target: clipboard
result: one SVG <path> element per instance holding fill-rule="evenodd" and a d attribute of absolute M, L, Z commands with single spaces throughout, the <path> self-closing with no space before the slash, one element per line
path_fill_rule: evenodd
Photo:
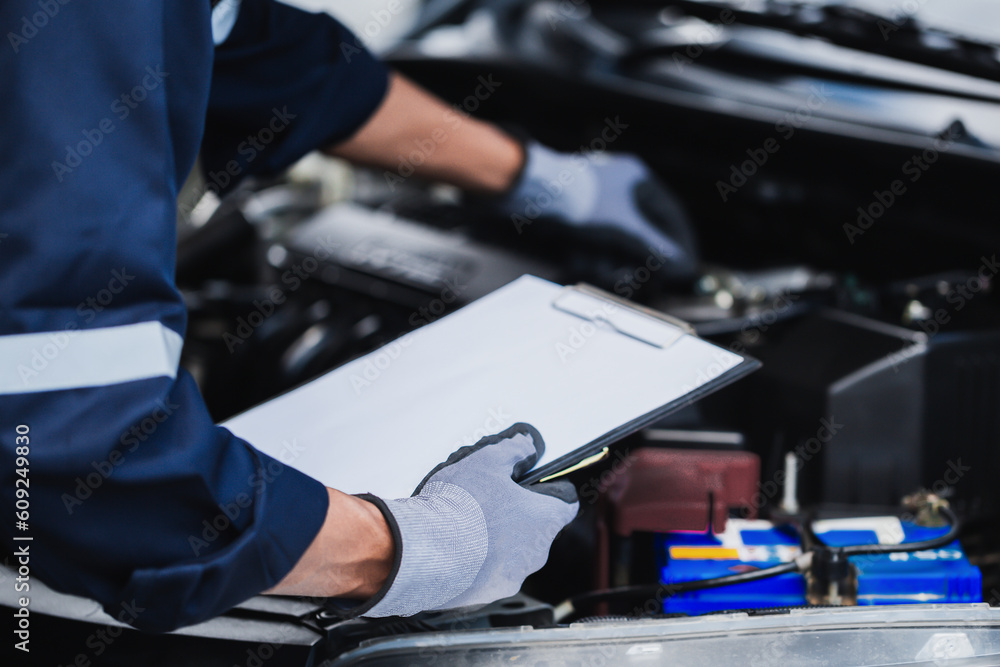
<path fill-rule="evenodd" d="M 586 285 L 564 287 L 527 274 L 501 288 L 374 351 L 230 419 L 222 425 L 258 449 L 345 493 L 368 493 L 387 498 L 409 496 L 426 474 L 455 450 L 521 421 L 538 428 L 547 448 L 541 460 L 518 481 L 527 484 L 551 477 L 596 455 L 616 441 L 757 369 L 760 362 L 699 339 L 688 324 Z"/>

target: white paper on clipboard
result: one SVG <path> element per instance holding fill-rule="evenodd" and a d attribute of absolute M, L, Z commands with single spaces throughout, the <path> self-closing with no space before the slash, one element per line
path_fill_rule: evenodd
<path fill-rule="evenodd" d="M 545 440 L 545 454 L 527 478 L 534 480 L 575 463 L 671 409 L 755 369 L 757 362 L 697 338 L 686 326 L 588 288 L 568 288 L 531 276 L 524 276 L 494 292 L 371 353 L 243 413 L 221 424 L 260 450 L 336 489 L 349 493 L 371 493 L 386 498 L 409 496 L 426 474 L 456 449 L 522 421 L 535 426 Z"/>

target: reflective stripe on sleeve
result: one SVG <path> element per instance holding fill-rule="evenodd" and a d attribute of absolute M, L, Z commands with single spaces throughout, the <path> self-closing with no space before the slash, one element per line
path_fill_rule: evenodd
<path fill-rule="evenodd" d="M 222 0 L 213 7 L 211 16 L 213 39 L 215 45 L 217 46 L 223 43 L 228 37 L 236 23 L 238 17 L 241 0 Z"/>
<path fill-rule="evenodd" d="M 112 327 L 83 330 L 71 330 L 0 336 L 0 395 L 26 393 L 103 386 L 163 376 L 176 378 L 183 342 L 181 335 L 155 321 Z"/>

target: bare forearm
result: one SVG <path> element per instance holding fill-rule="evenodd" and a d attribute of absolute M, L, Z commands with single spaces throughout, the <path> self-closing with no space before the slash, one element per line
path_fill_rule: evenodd
<path fill-rule="evenodd" d="M 382 513 L 373 503 L 327 488 L 330 502 L 325 522 L 310 546 L 292 570 L 275 586 L 266 592 L 270 594 L 357 598 L 361 599 L 371 597 L 381 588 L 389 574 L 394 556 L 394 541 Z"/>
<path fill-rule="evenodd" d="M 390 79 L 389 89 L 384 100 L 373 116 L 350 139 L 325 150 L 329 154 L 355 162 L 382 168 L 405 177 L 411 172 L 421 178 L 449 183 L 465 189 L 497 194 L 508 189 L 519 172 L 524 159 L 523 150 L 519 142 L 493 125 L 460 114 L 398 73 L 393 73 Z"/>

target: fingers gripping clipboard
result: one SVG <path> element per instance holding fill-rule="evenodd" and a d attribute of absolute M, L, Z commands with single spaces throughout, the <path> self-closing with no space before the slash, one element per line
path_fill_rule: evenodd
<path fill-rule="evenodd" d="M 631 433 L 758 368 L 759 362 L 699 339 L 687 324 L 587 286 L 565 287 L 526 275 L 453 313 L 221 424 L 260 450 L 334 488 L 349 493 L 370 493 L 383 497 L 408 497 L 426 474 L 455 450 L 521 421 L 535 426 L 545 440 L 545 454 L 520 482 L 531 483 L 567 469 Z"/>

